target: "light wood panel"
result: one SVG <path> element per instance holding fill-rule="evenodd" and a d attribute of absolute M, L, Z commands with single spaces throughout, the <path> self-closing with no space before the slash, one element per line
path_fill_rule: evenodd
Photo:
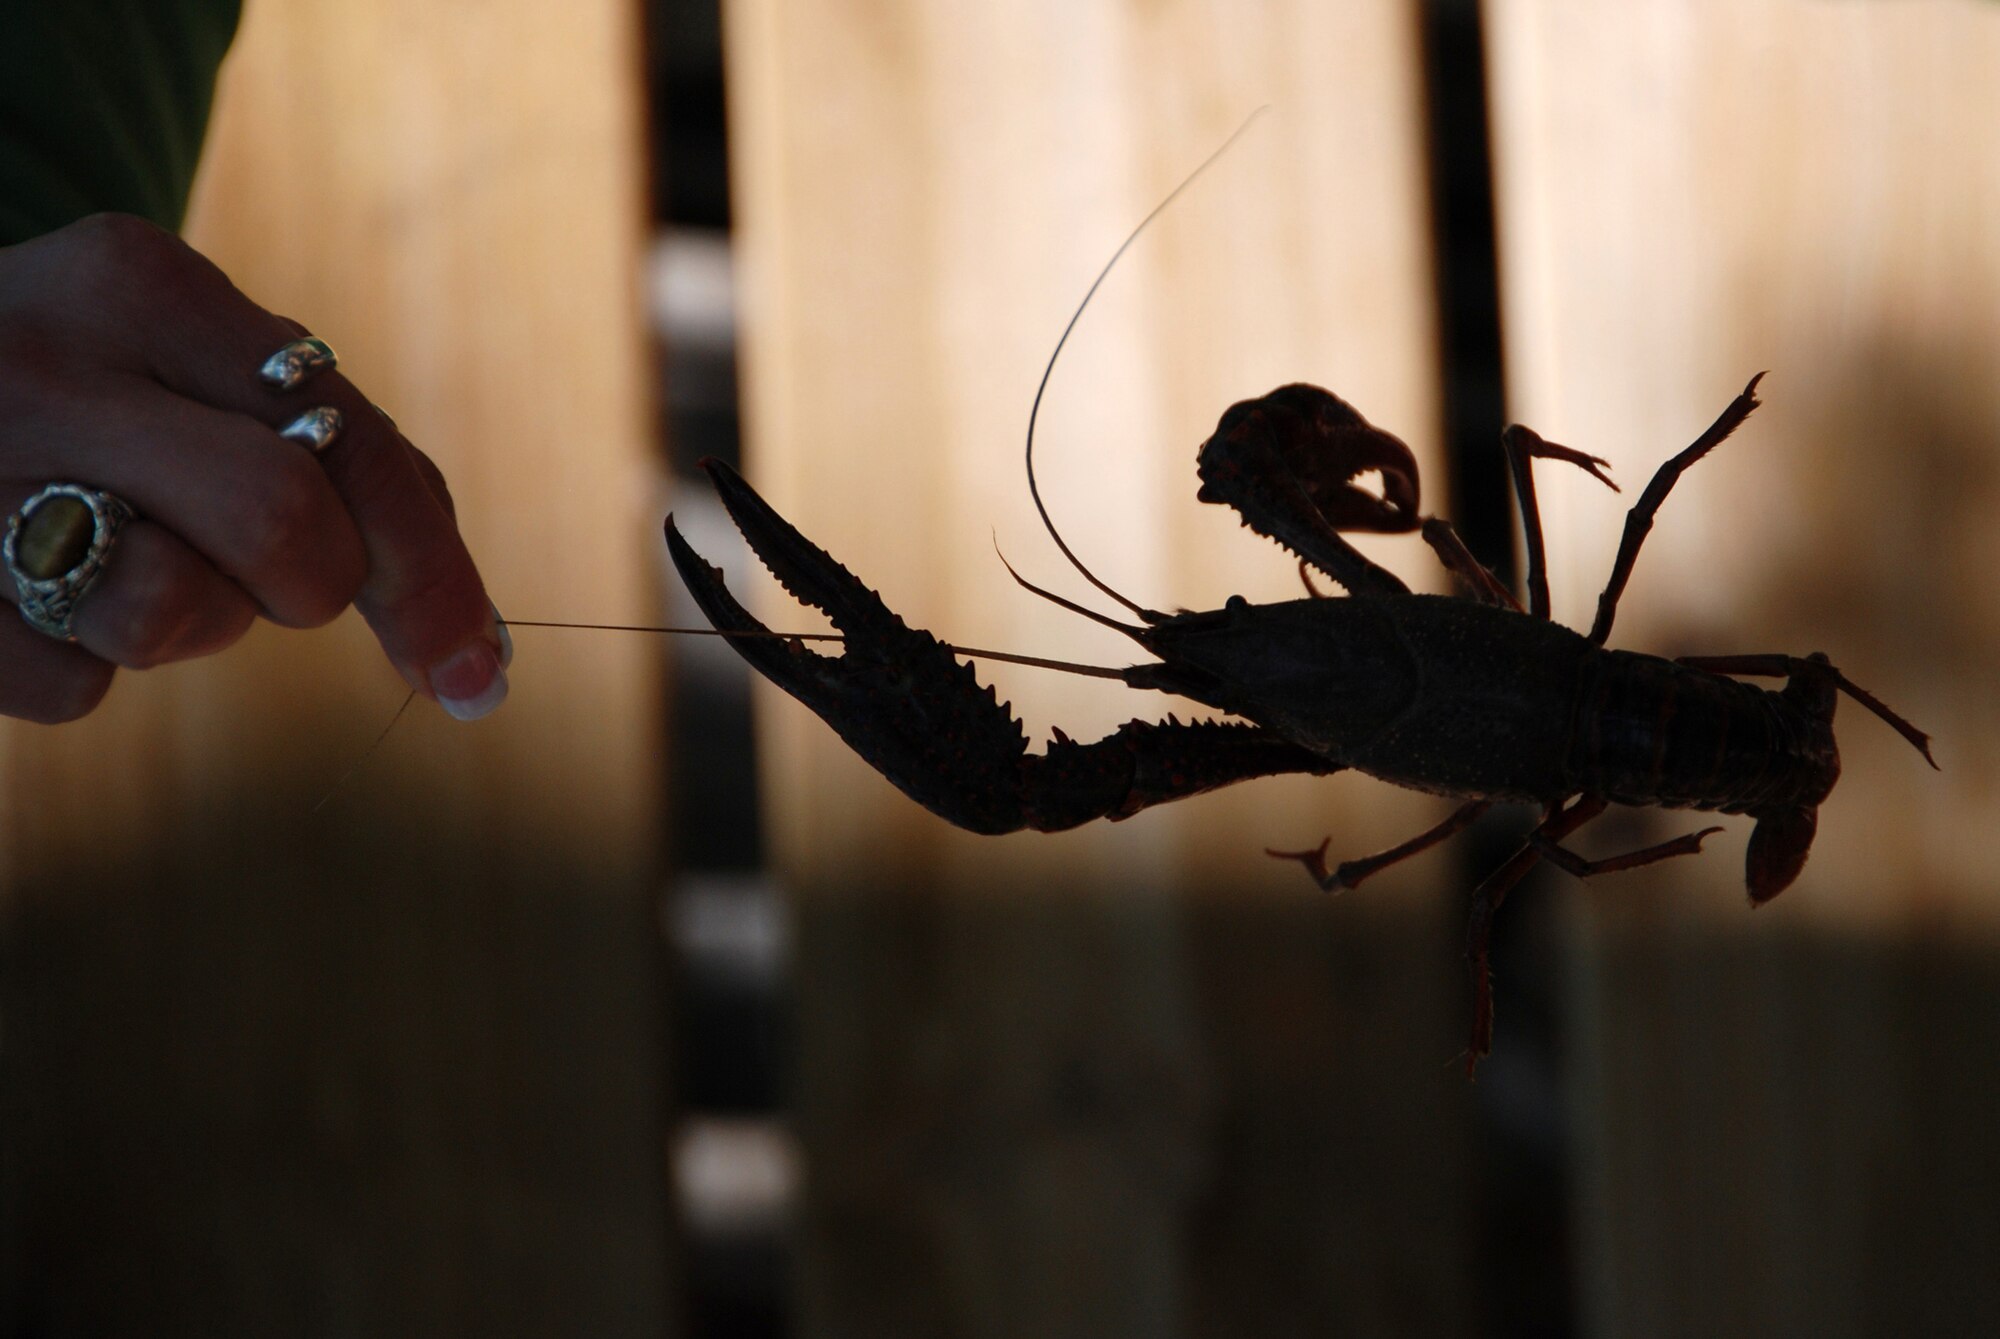
<path fill-rule="evenodd" d="M 13 1299 L 56 1333 L 660 1333 L 666 1322 L 657 930 L 657 649 L 642 644 L 522 629 L 504 710 L 469 728 L 421 705 L 323 812 L 312 806 L 395 711 L 402 687 L 353 617 L 320 634 L 259 633 L 217 661 L 123 678 L 98 716 L 73 728 L 4 730 L 9 1086 L 22 1094 L 6 1137 L 21 1176 L 7 1214 L 36 1245 Z M 608 3 L 408 7 L 387 3 L 253 5 L 228 63 L 189 235 L 251 295 L 331 339 L 352 374 L 444 468 L 496 603 L 518 618 L 629 617 L 648 607 L 658 516 L 637 266 L 644 235 L 637 15 Z"/>
<path fill-rule="evenodd" d="M 2000 726 L 1991 691 L 2000 638 L 1992 516 L 2000 497 L 2000 152 L 2000 10 L 1990 5 L 1830 6 L 1788 0 L 1600 7 L 1494 0 L 1488 6 L 1510 412 L 1555 439 L 1610 457 L 1629 495 L 1763 367 L 1765 408 L 1677 489 L 1649 543 L 1620 614 L 1615 644 L 1669 654 L 1818 649 L 1937 737 L 1938 774 L 1852 703 L 1839 711 L 1846 775 L 1822 811 L 1817 847 L 1798 884 L 1754 917 L 1742 905 L 1742 820 L 1703 857 L 1576 892 L 1580 949 L 1588 1314 L 1604 1334 L 1959 1332 L 1994 1309 L 1992 1204 L 2000 1167 L 1980 1129 L 2000 1098 L 1989 1057 L 2000 1037 L 1991 982 L 2000 948 L 1993 811 Z M 1623 502 L 1552 470 L 1544 496 L 1559 617 L 1585 622 L 1616 542 Z M 1687 823 L 1629 825 L 1623 840 Z"/>
<path fill-rule="evenodd" d="M 726 7 L 751 477 L 773 502 L 915 622 L 964 643 L 1105 663 L 1133 658 L 1123 640 L 1016 590 L 992 554 L 993 536 L 1031 579 L 1082 592 L 1040 531 L 1020 471 L 1022 433 L 1035 383 L 1069 312 L 1126 232 L 1257 105 L 1274 111 L 1140 242 L 1085 316 L 1044 401 L 1038 452 L 1044 497 L 1074 547 L 1111 584 L 1156 608 L 1297 595 L 1291 562 L 1194 498 L 1193 453 L 1227 405 L 1296 379 L 1325 383 L 1413 442 L 1436 484 L 1437 402 L 1414 5 L 1049 4 L 1004 7 L 737 0 Z M 1463 1089 L 1445 1063 L 1460 1044 L 1454 936 L 1436 917 L 1452 879 L 1441 862 L 1327 907 L 1266 845 L 1372 850 L 1414 832 L 1430 809 L 1360 778 L 1256 785 L 1066 835 L 969 838 L 893 792 L 805 711 L 772 693 L 760 701 L 776 863 L 801 900 L 798 1106 L 809 1166 L 800 1302 L 808 1334 L 1314 1333 L 1399 1320 L 1414 1332 L 1454 1330 L 1463 1316 Z M 989 672 L 1040 741 L 1053 724 L 1084 740 L 1183 704 L 1000 665 Z M 1373 546 L 1415 580 L 1434 569 L 1414 542 Z M 800 627 L 796 605 L 765 587 L 767 619 Z"/>
<path fill-rule="evenodd" d="M 1312 10 L 1253 19 L 1219 7 L 1102 5 L 944 18 L 919 7 L 828 4 L 781 12 L 752 4 L 731 10 L 742 256 L 752 459 L 773 502 L 886 591 L 899 611 L 960 641 L 1091 659 L 1129 658 L 1129 643 L 1015 590 L 991 552 L 993 536 L 1035 575 L 1078 586 L 1041 534 L 1022 479 L 1020 444 L 1034 385 L 1069 312 L 1123 235 L 1254 108 L 1268 101 L 1274 113 L 1138 246 L 1084 319 L 1042 408 L 1040 469 L 1052 512 L 1099 574 L 1151 604 L 1217 604 L 1230 593 L 1287 599 L 1299 591 L 1292 563 L 1221 509 L 1194 504 L 1193 453 L 1226 405 L 1297 378 L 1324 382 L 1415 444 L 1441 506 L 1414 21 L 1401 5 L 1360 6 L 1335 19 Z M 805 877 L 893 861 L 1036 862 L 1073 870 L 1107 835 L 960 843 L 898 800 L 803 713 L 774 710 L 767 759 L 783 794 L 810 794 L 778 824 L 781 863 Z M 1082 738 L 1154 706 L 1119 688 L 1007 670 L 1003 689 L 1038 733 L 1051 721 Z M 1315 826 L 1325 788 L 1261 786 L 1256 811 Z M 1413 541 L 1371 547 L 1420 582 L 1434 569 Z M 1358 786 L 1345 807 L 1369 806 L 1361 822 L 1391 821 Z M 890 850 L 874 835 L 877 816 L 898 825 Z M 1176 816 L 1147 816 L 1125 832 L 1176 823 Z"/>

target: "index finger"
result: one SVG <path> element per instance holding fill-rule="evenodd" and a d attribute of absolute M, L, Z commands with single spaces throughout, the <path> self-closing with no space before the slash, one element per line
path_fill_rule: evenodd
<path fill-rule="evenodd" d="M 477 568 L 448 513 L 418 468 L 413 449 L 392 423 L 326 358 L 303 351 L 298 327 L 252 303 L 218 269 L 169 234 L 160 234 L 165 252 L 155 258 L 159 284 L 183 294 L 171 329 L 152 319 L 123 323 L 128 349 L 158 382 L 186 397 L 259 420 L 273 429 L 272 450 L 299 450 L 311 433 L 296 428 L 310 411 L 332 409 L 321 424 L 338 424 L 330 441 L 312 448 L 361 535 L 368 571 L 355 602 L 389 658 L 409 683 L 463 720 L 484 716 L 506 696 L 499 629 Z M 263 376 L 274 355 L 290 348 L 301 357 L 297 377 Z"/>
<path fill-rule="evenodd" d="M 451 515 L 419 467 L 417 450 L 343 378 L 328 378 L 340 384 L 314 390 L 312 395 L 342 409 L 345 424 L 338 438 L 320 453 L 321 461 L 359 528 L 368 558 L 368 574 L 355 602 L 387 654 L 414 687 L 428 690 L 452 715 L 473 720 L 495 709 L 506 695 L 501 632 L 482 580 Z M 356 409 L 341 408 L 349 398 L 360 401 Z"/>

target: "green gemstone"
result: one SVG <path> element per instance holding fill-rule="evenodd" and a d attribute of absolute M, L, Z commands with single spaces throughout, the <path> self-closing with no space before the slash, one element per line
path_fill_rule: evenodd
<path fill-rule="evenodd" d="M 34 580 L 46 580 L 61 576 L 75 568 L 88 554 L 95 532 L 95 522 L 89 505 L 74 497 L 59 495 L 41 502 L 23 519 L 16 540 L 16 566 Z"/>

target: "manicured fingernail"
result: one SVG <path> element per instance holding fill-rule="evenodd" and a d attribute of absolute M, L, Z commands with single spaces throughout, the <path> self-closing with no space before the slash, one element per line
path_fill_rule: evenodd
<path fill-rule="evenodd" d="M 326 342 L 315 337 L 306 337 L 287 344 L 269 357 L 260 368 L 259 376 L 268 385 L 279 390 L 291 390 L 311 377 L 337 365 L 337 356 Z"/>
<path fill-rule="evenodd" d="M 514 654 L 514 644 L 505 619 L 494 605 L 488 604 L 492 612 L 499 641 L 499 662 L 503 669 L 510 667 Z"/>
<path fill-rule="evenodd" d="M 430 685 L 440 705 L 454 718 L 464 721 L 477 720 L 491 713 L 506 699 L 508 687 L 502 663 L 494 648 L 482 639 L 471 644 L 429 672 Z"/>
<path fill-rule="evenodd" d="M 343 417 L 338 409 L 331 406 L 319 406 L 306 411 L 278 430 L 281 437 L 306 447 L 316 455 L 324 451 L 339 437 L 343 424 Z"/>

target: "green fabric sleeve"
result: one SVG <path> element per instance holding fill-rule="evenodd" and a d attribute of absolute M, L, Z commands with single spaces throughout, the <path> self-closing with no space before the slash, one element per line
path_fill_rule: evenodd
<path fill-rule="evenodd" d="M 237 27 L 241 0 L 0 0 L 0 246 L 40 235 L 90 213 L 112 210 L 139 214 L 173 230 L 181 224 L 205 131 L 217 70 Z"/>

